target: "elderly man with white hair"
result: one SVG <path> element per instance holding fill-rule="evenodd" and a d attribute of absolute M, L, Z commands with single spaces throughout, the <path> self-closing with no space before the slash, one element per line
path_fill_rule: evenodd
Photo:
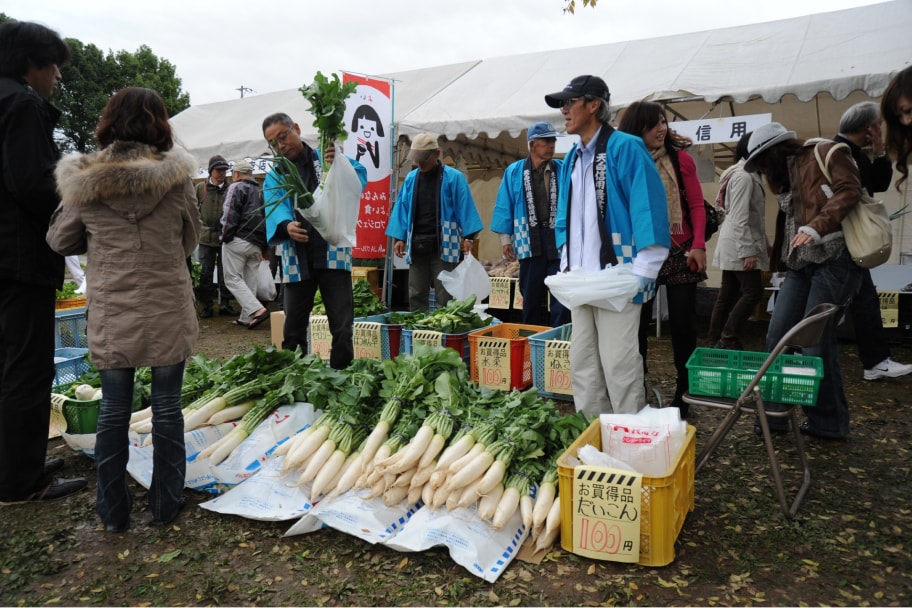
<path fill-rule="evenodd" d="M 892 179 L 891 159 L 886 155 L 884 142 L 881 133 L 881 117 L 879 104 L 872 102 L 861 102 L 850 107 L 841 117 L 838 136 L 834 137 L 834 141 L 847 144 L 858 167 L 862 187 L 871 195 L 888 190 Z M 861 285 L 849 308 L 849 314 L 854 326 L 859 357 L 864 367 L 864 380 L 899 377 L 912 372 L 912 365 L 899 363 L 891 359 L 891 352 L 883 327 L 879 298 L 869 270 L 863 268 Z"/>

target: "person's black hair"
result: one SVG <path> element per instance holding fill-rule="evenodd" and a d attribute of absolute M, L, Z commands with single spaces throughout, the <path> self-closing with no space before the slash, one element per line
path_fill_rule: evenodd
<path fill-rule="evenodd" d="M 748 158 L 749 154 L 749 142 L 752 132 L 748 132 L 741 137 L 738 142 L 735 149 L 735 162 Z"/>
<path fill-rule="evenodd" d="M 0 25 L 0 76 L 16 78 L 24 77 L 28 72 L 30 66 L 41 69 L 53 64 L 60 66 L 70 60 L 70 50 L 66 42 L 53 30 L 37 23 L 20 21 L 10 21 Z"/>

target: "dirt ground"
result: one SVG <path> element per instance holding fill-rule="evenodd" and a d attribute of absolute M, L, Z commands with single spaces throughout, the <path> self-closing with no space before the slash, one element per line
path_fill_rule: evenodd
<path fill-rule="evenodd" d="M 515 560 L 495 583 L 486 583 L 453 562 L 442 548 L 408 555 L 328 529 L 302 536 L 282 537 L 292 522 L 269 523 L 216 514 L 195 506 L 212 496 L 187 490 L 188 507 L 168 529 L 135 528 L 123 534 L 108 534 L 99 528 L 94 511 L 95 476 L 92 461 L 71 451 L 59 438 L 51 442 L 49 455 L 65 457 L 67 474 L 88 476 L 89 490 L 52 504 L 10 506 L 0 510 L 4 531 L 0 543 L 0 605 L 319 605 L 562 606 L 632 605 L 912 606 L 912 488 L 910 452 L 912 376 L 865 383 L 853 343 L 842 343 L 842 368 L 853 413 L 852 434 L 848 441 L 806 441 L 814 483 L 796 518 L 788 521 L 779 511 L 765 450 L 747 420 L 741 421 L 706 467 L 695 476 L 695 509 L 688 514 L 675 548 L 675 561 L 662 568 L 596 561 L 564 552 L 557 545 L 539 565 Z M 268 327 L 250 331 L 230 324 L 231 319 L 219 317 L 202 321 L 198 352 L 223 358 L 270 342 Z M 667 395 L 673 384 L 669 339 L 650 339 L 650 367 L 653 383 Z M 696 409 L 688 421 L 696 427 L 698 452 L 719 414 Z M 777 437 L 777 449 L 791 464 L 783 474 L 792 492 L 798 481 L 791 438 Z M 765 322 L 752 322 L 745 349 L 761 350 Z M 912 363 L 912 348 L 907 344 L 893 346 L 894 359 Z M 138 511 L 145 492 L 136 484 Z"/>

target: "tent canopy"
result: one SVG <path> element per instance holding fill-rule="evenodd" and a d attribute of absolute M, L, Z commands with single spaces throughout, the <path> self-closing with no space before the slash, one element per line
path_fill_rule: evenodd
<path fill-rule="evenodd" d="M 893 75 L 912 61 L 912 1 L 898 0 L 863 7 L 784 20 L 665 37 L 494 58 L 382 75 L 394 81 L 394 125 L 400 136 L 410 137 L 423 130 L 445 136 L 452 144 L 450 150 L 466 151 L 476 168 L 495 168 L 526 154 L 526 141 L 520 137 L 531 122 L 548 119 L 561 129 L 561 114 L 545 105 L 543 95 L 562 89 L 573 76 L 587 73 L 602 76 L 610 87 L 612 108 L 618 109 L 646 97 L 670 103 L 675 115 L 692 120 L 713 112 L 730 116 L 773 111 L 773 117 L 806 136 L 834 135 L 842 109 L 855 100 L 879 97 Z M 205 167 L 208 156 L 219 153 L 230 159 L 259 156 L 267 151 L 260 128 L 263 117 L 282 110 L 298 121 L 307 142 L 317 141 L 306 100 L 296 89 L 192 107 L 171 119 L 177 137 Z"/>

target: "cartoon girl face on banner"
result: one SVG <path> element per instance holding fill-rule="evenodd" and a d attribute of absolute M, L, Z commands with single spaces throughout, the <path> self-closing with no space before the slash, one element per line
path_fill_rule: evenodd
<path fill-rule="evenodd" d="M 348 138 L 344 141 L 344 151 L 346 155 L 356 160 L 366 168 L 369 183 L 388 178 L 390 171 L 389 142 L 388 124 L 389 118 L 384 119 L 380 117 L 391 117 L 390 99 L 387 95 L 368 85 L 360 84 L 348 102 L 345 115 L 345 121 L 350 130 Z"/>

